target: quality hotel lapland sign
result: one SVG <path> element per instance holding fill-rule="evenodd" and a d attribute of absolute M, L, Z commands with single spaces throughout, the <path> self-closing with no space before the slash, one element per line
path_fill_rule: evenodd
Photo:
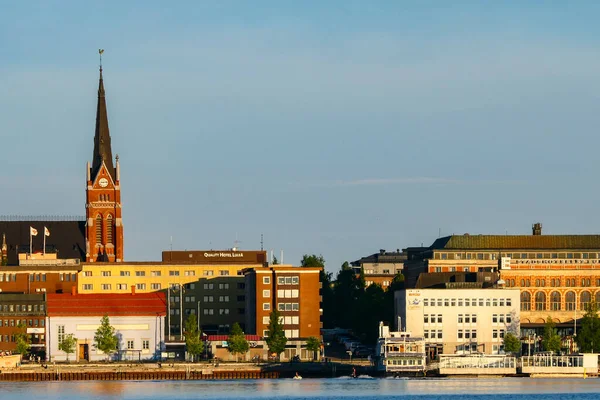
<path fill-rule="evenodd" d="M 205 252 L 203 257 L 210 258 L 240 258 L 244 257 L 244 253 L 240 252 Z"/>

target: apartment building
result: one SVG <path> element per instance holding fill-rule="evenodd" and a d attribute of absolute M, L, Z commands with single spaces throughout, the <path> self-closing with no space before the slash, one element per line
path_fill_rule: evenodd
<path fill-rule="evenodd" d="M 482 289 L 467 282 L 449 286 L 443 289 L 408 289 L 395 292 L 395 312 L 400 331 L 410 332 L 413 336 L 425 338 L 428 356 L 431 360 L 439 354 L 461 354 L 474 353 L 497 354 L 503 351 L 503 339 L 506 332 L 510 331 L 518 335 L 520 328 L 519 314 L 520 306 L 520 291 L 516 289 Z"/>
<path fill-rule="evenodd" d="M 321 268 L 308 268 L 288 266 L 273 266 L 249 269 L 245 271 L 246 283 L 246 327 L 247 333 L 266 336 L 270 313 L 275 309 L 279 311 L 284 327 L 285 334 L 288 339 L 305 339 L 312 336 L 320 337 L 321 324 L 320 319 L 322 312 L 320 306 L 321 300 L 320 291 L 321 285 L 319 275 Z"/>
<path fill-rule="evenodd" d="M 45 327 L 46 303 L 44 294 L 28 294 L 0 293 L 0 351 L 5 352 L 12 352 L 16 350 L 16 340 L 15 336 L 19 333 L 26 333 L 31 346 L 30 353 L 34 356 L 39 356 L 45 360 Z"/>

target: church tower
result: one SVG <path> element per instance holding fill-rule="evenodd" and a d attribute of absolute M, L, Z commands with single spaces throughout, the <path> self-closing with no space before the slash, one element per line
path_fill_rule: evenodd
<path fill-rule="evenodd" d="M 120 172 L 118 154 L 114 164 L 112 154 L 104 87 L 103 82 L 102 67 L 100 64 L 100 71 L 94 145 L 92 166 L 87 162 L 86 211 L 86 262 L 123 262 L 123 229 L 121 211 Z"/>

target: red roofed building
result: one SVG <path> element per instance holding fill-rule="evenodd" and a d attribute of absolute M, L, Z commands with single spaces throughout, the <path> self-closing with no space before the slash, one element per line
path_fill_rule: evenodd
<path fill-rule="evenodd" d="M 77 339 L 75 354 L 69 354 L 69 360 L 84 360 L 91 361 L 104 360 L 107 356 L 96 348 L 94 338 L 102 317 L 107 314 L 119 340 L 118 351 L 110 357 L 119 360 L 138 360 L 159 359 L 164 346 L 165 319 L 167 307 L 165 294 L 161 292 L 135 294 L 134 292 L 126 294 L 58 294 L 48 293 L 47 298 L 47 322 L 46 353 L 49 361 L 66 361 L 67 354 L 57 348 L 65 336 L 72 333 Z"/>

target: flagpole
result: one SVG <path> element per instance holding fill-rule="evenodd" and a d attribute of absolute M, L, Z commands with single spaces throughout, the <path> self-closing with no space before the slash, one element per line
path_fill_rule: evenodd
<path fill-rule="evenodd" d="M 30 232 L 30 258 L 29 256 L 30 260 L 32 256 L 32 235 L 31 226 L 29 230 Z"/>
<path fill-rule="evenodd" d="M 43 246 L 43 255 L 45 255 L 46 239 L 46 228 L 44 225 Z"/>

